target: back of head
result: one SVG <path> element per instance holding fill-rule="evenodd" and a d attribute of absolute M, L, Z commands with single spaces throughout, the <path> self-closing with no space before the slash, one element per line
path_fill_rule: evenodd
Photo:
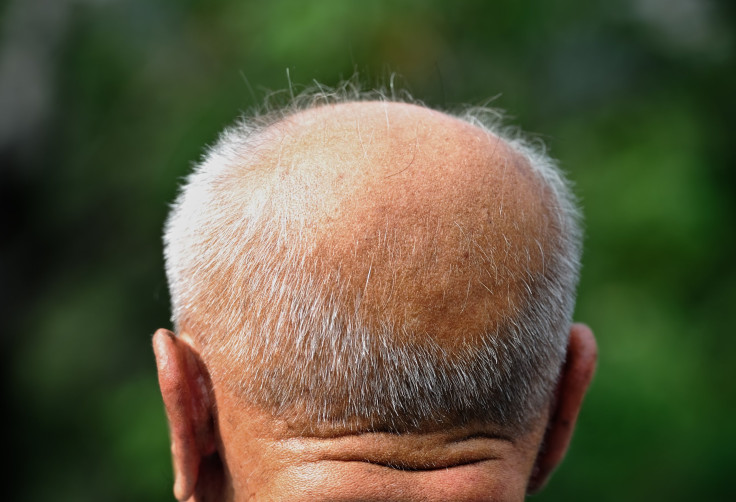
<path fill-rule="evenodd" d="M 177 329 L 195 340 L 214 380 L 247 403 L 306 427 L 327 423 L 350 429 L 406 431 L 476 422 L 491 422 L 519 428 L 535 417 L 549 400 L 565 351 L 574 302 L 580 249 L 577 215 L 567 186 L 553 162 L 518 138 L 503 133 L 479 111 L 452 116 L 416 104 L 359 99 L 315 101 L 243 123 L 225 132 L 184 185 L 168 222 L 165 241 L 167 269 Z"/>

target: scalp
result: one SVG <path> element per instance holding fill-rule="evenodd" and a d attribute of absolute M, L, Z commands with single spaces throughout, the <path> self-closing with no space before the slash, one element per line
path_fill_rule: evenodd
<path fill-rule="evenodd" d="M 544 254 L 554 237 L 549 212 L 551 194 L 531 168 L 527 159 L 498 137 L 478 127 L 442 113 L 411 104 L 379 102 L 355 102 L 320 107 L 298 113 L 271 127 L 266 133 L 268 141 L 258 162 L 271 174 L 265 178 L 277 206 L 288 215 L 289 233 L 307 238 L 306 259 L 315 274 L 335 277 L 333 295 L 342 299 L 371 327 L 388 322 L 413 341 L 428 337 L 448 348 L 473 341 L 514 314 L 529 280 L 544 268 Z"/>
<path fill-rule="evenodd" d="M 167 222 L 166 261 L 178 331 L 189 333 L 216 383 L 250 404 L 279 417 L 296 417 L 303 423 L 325 423 L 397 431 L 476 421 L 521 426 L 547 406 L 564 354 L 579 267 L 579 232 L 574 201 L 554 162 L 516 138 L 502 139 L 471 112 L 460 119 L 413 104 L 358 100 L 285 111 L 274 121 L 245 121 L 224 133 L 187 181 Z"/>

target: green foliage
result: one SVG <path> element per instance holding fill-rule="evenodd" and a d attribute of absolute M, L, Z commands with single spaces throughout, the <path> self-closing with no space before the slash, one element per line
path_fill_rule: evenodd
<path fill-rule="evenodd" d="M 0 195 L 6 215 L 2 251 L 4 327 L 2 367 L 6 374 L 10 449 L 17 454 L 8 500 L 170 500 L 171 475 L 165 421 L 156 385 L 149 337 L 157 327 L 170 325 L 159 233 L 180 179 L 220 130 L 272 90 L 336 83 L 357 71 L 367 86 L 395 81 L 431 105 L 448 108 L 493 98 L 492 104 L 511 112 L 510 122 L 540 135 L 575 182 L 586 216 L 587 238 L 577 316 L 596 330 L 600 345 L 600 367 L 567 460 L 538 501 L 728 500 L 736 437 L 731 422 L 736 413 L 733 327 L 736 320 L 735 157 L 732 142 L 736 116 L 733 7 L 727 1 L 481 1 L 233 0 L 168 2 L 163 0 L 60 1 L 50 10 L 42 0 L 1 1 L 3 44 L 0 48 L 0 149 L 2 156 Z M 8 63 L 19 53 L 24 66 Z"/>

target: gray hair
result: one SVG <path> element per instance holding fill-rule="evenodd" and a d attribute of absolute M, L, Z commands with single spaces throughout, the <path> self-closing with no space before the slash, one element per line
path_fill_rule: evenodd
<path fill-rule="evenodd" d="M 176 329 L 189 331 L 197 339 L 204 361 L 219 361 L 214 374 L 251 403 L 280 416 L 293 413 L 313 421 L 348 424 L 357 419 L 377 430 L 406 431 L 433 424 L 482 422 L 520 428 L 544 409 L 550 399 L 564 358 L 578 280 L 581 239 L 578 210 L 568 185 L 554 161 L 541 149 L 514 131 L 501 127 L 498 112 L 484 108 L 468 109 L 452 115 L 501 138 L 524 157 L 552 195 L 552 217 L 557 239 L 544 254 L 544 268 L 523 278 L 523 300 L 481 344 L 465 344 L 452 354 L 436 342 L 406 343 L 405 327 L 387 322 L 369 323 L 356 314 L 359 297 L 345 302 L 340 269 L 320 273 L 306 257 L 310 243 L 293 223 L 300 217 L 293 209 L 279 207 L 256 182 L 273 174 L 257 164 L 259 153 L 269 141 L 269 127 L 297 112 L 326 104 L 379 99 L 393 101 L 380 93 L 364 93 L 347 86 L 340 90 L 303 94 L 281 109 L 244 119 L 222 133 L 185 182 L 168 218 L 164 237 L 166 265 Z M 405 95 L 397 101 L 412 101 Z"/>

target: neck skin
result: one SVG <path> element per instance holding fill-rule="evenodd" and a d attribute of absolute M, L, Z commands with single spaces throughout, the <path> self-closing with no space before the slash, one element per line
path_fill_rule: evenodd
<path fill-rule="evenodd" d="M 305 435 L 301 426 L 276 419 L 260 411 L 243 407 L 242 400 L 214 387 L 218 410 L 218 449 L 226 467 L 230 487 L 226 499 L 232 501 L 258 500 L 321 501 L 500 501 L 523 500 L 534 463 L 543 436 L 546 417 L 538 420 L 528 432 L 519 437 L 507 436 L 498 426 L 476 425 L 425 432 L 399 434 L 366 431 L 346 432 L 338 427 L 326 426 Z"/>

